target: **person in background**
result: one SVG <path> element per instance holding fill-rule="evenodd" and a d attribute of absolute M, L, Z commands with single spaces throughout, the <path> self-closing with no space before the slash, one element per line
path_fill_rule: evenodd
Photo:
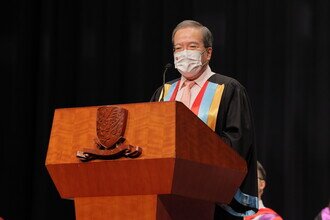
<path fill-rule="evenodd" d="M 264 192 L 264 190 L 266 186 L 266 172 L 264 168 L 260 162 L 258 160 L 257 162 L 257 166 L 258 184 L 258 192 L 259 206 L 259 210 L 256 214 L 249 216 L 245 217 L 244 220 L 283 220 L 281 216 L 273 210 L 271 208 L 265 207 L 262 200 L 262 196 Z"/>
<path fill-rule="evenodd" d="M 175 68 L 181 73 L 181 77 L 166 83 L 164 86 L 160 86 L 152 96 L 151 101 L 177 101 L 181 102 L 194 113 L 226 142 L 231 147 L 244 158 L 247 164 L 248 172 L 230 204 L 216 204 L 215 209 L 214 219 L 243 219 L 244 216 L 254 214 L 258 209 L 257 185 L 256 154 L 254 127 L 252 112 L 250 103 L 246 89 L 235 79 L 221 74 L 214 73 L 209 66 L 213 50 L 212 46 L 213 42 L 213 36 L 209 29 L 197 21 L 189 20 L 185 20 L 178 24 L 175 28 L 172 33 L 173 53 Z"/>
<path fill-rule="evenodd" d="M 328 205 L 328 206 L 322 209 L 314 219 L 315 220 L 330 220 L 330 201 Z"/>

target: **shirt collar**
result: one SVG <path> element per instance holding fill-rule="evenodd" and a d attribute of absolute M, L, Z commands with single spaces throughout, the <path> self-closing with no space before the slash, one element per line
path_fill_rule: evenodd
<path fill-rule="evenodd" d="M 197 86 L 198 85 L 201 89 L 202 87 L 207 80 L 214 74 L 215 74 L 211 69 L 209 65 L 208 65 L 204 72 L 196 79 L 194 80 Z M 185 81 L 187 81 L 187 80 L 182 74 L 181 77 L 179 88 L 182 89 L 182 87 Z"/>

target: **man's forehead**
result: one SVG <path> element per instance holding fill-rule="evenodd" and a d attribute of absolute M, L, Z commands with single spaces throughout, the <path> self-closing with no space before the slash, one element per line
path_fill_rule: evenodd
<path fill-rule="evenodd" d="M 176 32 L 174 36 L 174 41 L 175 39 L 188 38 L 194 38 L 198 39 L 198 40 L 202 38 L 202 33 L 200 29 L 194 28 L 184 28 L 180 29 Z"/>

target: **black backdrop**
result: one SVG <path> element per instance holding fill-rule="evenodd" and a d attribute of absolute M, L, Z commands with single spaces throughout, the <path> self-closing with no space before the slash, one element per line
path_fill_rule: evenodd
<path fill-rule="evenodd" d="M 129 1 L 57 1 L 45 0 L 33 1 L 13 0 L 3 1 L 0 8 L 1 28 L 0 48 L 1 68 L 1 96 L 0 199 L 0 215 L 6 219 L 74 219 L 73 201 L 60 198 L 44 166 L 53 114 L 55 108 L 127 103 L 148 101 L 154 91 L 162 82 L 162 73 L 165 63 L 172 62 L 171 31 L 177 23 L 185 19 L 195 19 L 208 26 L 214 34 L 215 40 L 213 57 L 211 63 L 213 71 L 237 78 L 247 89 L 253 105 L 256 126 L 258 157 L 268 172 L 268 185 L 264 197 L 265 205 L 275 209 L 286 219 L 312 219 L 330 198 L 329 105 L 330 20 L 329 16 L 330 0 L 262 0 L 240 1 L 230 0 L 198 1 L 191 0 Z"/>

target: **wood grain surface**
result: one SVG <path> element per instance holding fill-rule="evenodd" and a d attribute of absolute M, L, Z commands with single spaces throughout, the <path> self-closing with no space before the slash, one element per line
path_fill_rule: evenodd
<path fill-rule="evenodd" d="M 157 203 L 158 195 L 163 195 L 163 201 L 165 195 L 171 196 L 169 201 L 176 202 L 181 200 L 173 196 L 178 196 L 193 201 L 202 201 L 206 204 L 214 204 L 214 202 L 226 203 L 230 201 L 246 174 L 246 165 L 244 160 L 232 149 L 224 143 L 222 139 L 180 102 L 157 102 L 153 103 L 144 103 L 117 105 L 128 110 L 128 117 L 125 134 L 126 143 L 135 146 L 139 146 L 144 150 L 139 158 L 122 158 L 114 160 L 95 160 L 88 162 L 82 162 L 75 156 L 78 149 L 95 147 L 94 142 L 96 135 L 96 115 L 98 106 L 75 108 L 55 109 L 45 165 L 59 193 L 62 198 L 74 198 L 79 210 L 78 214 L 84 212 L 79 206 L 90 206 L 91 210 L 95 205 L 122 202 L 140 203 L 136 200 L 142 199 L 144 204 L 139 204 L 137 209 L 153 209 L 167 203 Z M 124 198 L 128 198 L 128 201 L 120 201 Z"/>

